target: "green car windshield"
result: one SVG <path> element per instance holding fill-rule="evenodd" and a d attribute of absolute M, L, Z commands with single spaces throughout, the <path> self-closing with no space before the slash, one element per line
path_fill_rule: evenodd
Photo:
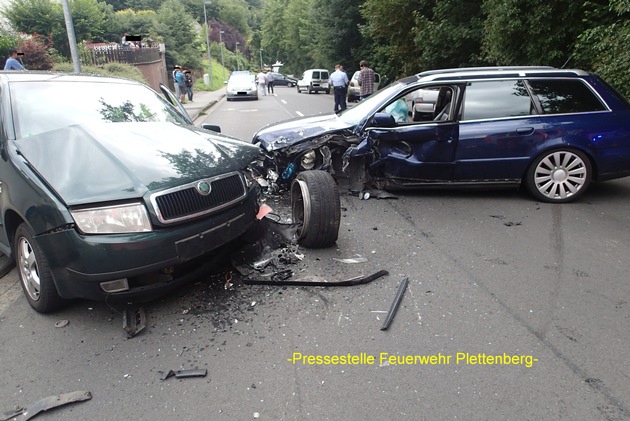
<path fill-rule="evenodd" d="M 15 127 L 17 138 L 25 138 L 72 125 L 99 122 L 169 122 L 185 125 L 187 121 L 170 104 L 154 91 L 140 84 L 123 82 L 117 83 L 108 82 L 80 81 L 58 81 L 16 82 L 11 84 L 11 94 Z"/>

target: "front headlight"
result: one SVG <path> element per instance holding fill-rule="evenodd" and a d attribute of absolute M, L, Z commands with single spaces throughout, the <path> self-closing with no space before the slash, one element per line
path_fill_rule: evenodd
<path fill-rule="evenodd" d="M 79 230 L 84 233 L 89 234 L 109 234 L 124 233 L 147 232 L 152 231 L 151 224 L 145 206 L 140 203 L 94 208 L 75 210 L 71 210 L 71 214 Z"/>

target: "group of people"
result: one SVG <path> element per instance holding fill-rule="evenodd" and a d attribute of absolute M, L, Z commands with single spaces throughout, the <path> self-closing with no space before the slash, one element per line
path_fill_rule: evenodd
<path fill-rule="evenodd" d="M 334 113 L 345 110 L 347 107 L 346 98 L 349 82 L 348 77 L 343 68 L 340 64 L 335 65 L 335 70 L 331 75 L 329 81 L 333 88 L 334 98 Z M 373 93 L 375 78 L 375 72 L 370 68 L 365 60 L 360 60 L 360 69 L 358 81 L 360 88 L 360 100 L 365 99 Z"/>
<path fill-rule="evenodd" d="M 268 94 L 274 94 L 274 80 L 272 70 L 268 70 L 266 74 L 262 68 L 258 74 L 257 74 L 256 78 L 258 89 L 259 95 L 265 96 Z"/>
<path fill-rule="evenodd" d="M 175 65 L 172 73 L 176 95 L 179 99 L 181 103 L 186 103 L 186 99 L 187 97 L 189 102 L 193 102 L 193 84 L 194 84 L 191 71 L 186 69 L 182 69 L 180 65 Z"/>

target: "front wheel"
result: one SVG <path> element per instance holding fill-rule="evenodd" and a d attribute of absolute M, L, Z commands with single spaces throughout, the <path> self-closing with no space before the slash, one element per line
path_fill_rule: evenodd
<path fill-rule="evenodd" d="M 25 295 L 29 303 L 37 312 L 44 313 L 49 313 L 59 308 L 65 304 L 65 300 L 60 297 L 54 284 L 53 278 L 46 259 L 41 248 L 38 243 L 32 230 L 27 224 L 23 223 L 16 229 L 15 240 L 14 244 L 16 248 L 15 252 L 19 278 Z"/>
<path fill-rule="evenodd" d="M 541 201 L 555 203 L 563 203 L 575 200 L 583 194 L 589 186 L 592 175 L 591 163 L 587 156 L 578 150 L 568 149 L 560 149 L 541 154 L 531 165 L 526 176 L 526 184 L 531 194 Z"/>
<path fill-rule="evenodd" d="M 332 245 L 337 241 L 340 222 L 340 198 L 337 186 L 333 178 L 328 172 L 320 170 L 312 170 L 299 173 L 291 185 L 291 205 L 293 222 L 299 224 L 298 235 L 300 244 L 305 247 L 312 248 L 324 248 Z"/>

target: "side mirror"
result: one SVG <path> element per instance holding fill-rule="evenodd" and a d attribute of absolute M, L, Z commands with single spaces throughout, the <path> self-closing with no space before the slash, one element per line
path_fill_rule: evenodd
<path fill-rule="evenodd" d="M 201 128 L 219 133 L 221 133 L 221 129 L 220 126 L 205 123 L 201 125 Z"/>
<path fill-rule="evenodd" d="M 387 113 L 376 113 L 371 120 L 371 125 L 378 127 L 395 127 L 396 123 L 394 118 L 391 114 Z"/>

